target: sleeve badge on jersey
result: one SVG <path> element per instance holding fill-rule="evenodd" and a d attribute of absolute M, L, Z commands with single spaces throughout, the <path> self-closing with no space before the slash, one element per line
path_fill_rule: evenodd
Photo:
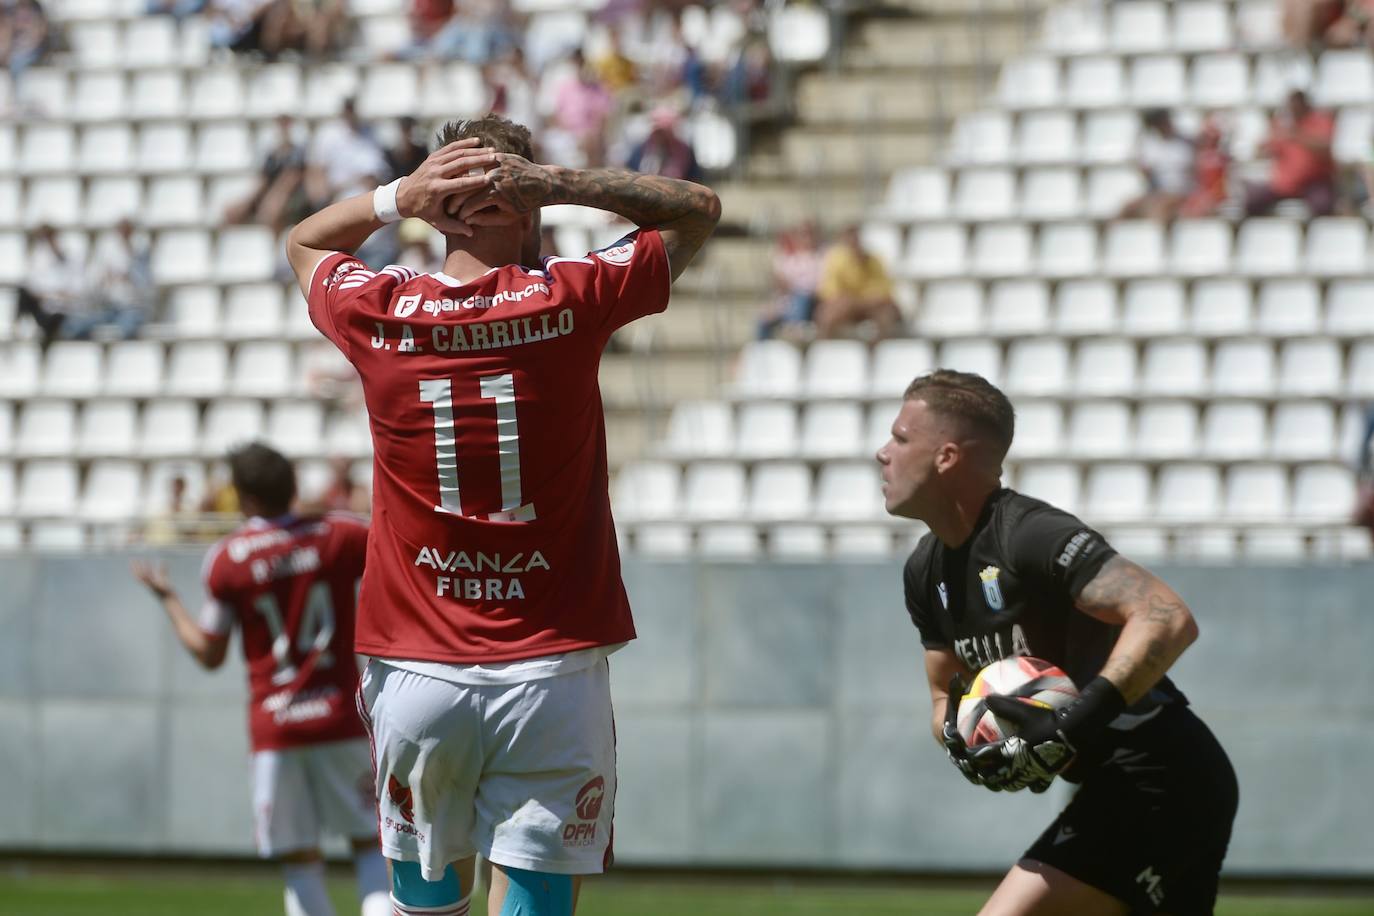
<path fill-rule="evenodd" d="M 635 247 L 635 240 L 623 240 L 619 243 L 596 252 L 594 252 L 596 256 L 607 263 L 619 266 L 628 265 L 632 260 Z"/>
<path fill-rule="evenodd" d="M 400 296 L 396 301 L 394 313 L 397 318 L 408 318 L 418 310 L 421 299 L 421 294 L 410 295 Z"/>

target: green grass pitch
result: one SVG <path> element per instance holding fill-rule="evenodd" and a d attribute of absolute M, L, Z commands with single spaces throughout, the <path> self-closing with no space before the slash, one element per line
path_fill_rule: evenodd
<path fill-rule="evenodd" d="M 875 882 L 871 885 L 849 880 L 683 877 L 661 878 L 622 876 L 588 882 L 583 892 L 578 916 L 886 916 L 967 916 L 976 912 L 987 890 L 951 889 L 950 885 Z M 212 870 L 201 876 L 183 868 L 164 876 L 151 875 L 141 866 L 122 877 L 115 868 L 101 867 L 96 874 L 67 869 L 30 872 L 0 869 L 0 916 L 249 916 L 256 913 L 271 916 L 282 912 L 280 885 L 272 871 L 225 875 Z M 1300 891 L 1246 891 L 1224 894 L 1216 916 L 1374 916 L 1374 894 L 1302 896 Z M 342 876 L 331 879 L 331 890 L 340 916 L 358 912 L 350 881 Z M 473 908 L 474 916 L 487 912 L 480 902 Z"/>

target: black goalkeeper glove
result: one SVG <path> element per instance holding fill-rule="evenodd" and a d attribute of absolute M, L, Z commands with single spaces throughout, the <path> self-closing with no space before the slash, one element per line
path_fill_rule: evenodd
<path fill-rule="evenodd" d="M 1042 793 L 1080 750 L 1094 740 L 1126 707 L 1125 698 L 1111 681 L 1099 676 L 1085 687 L 1078 699 L 1061 709 L 1053 709 L 1032 705 L 1012 697 L 990 696 L 986 699 L 987 706 L 994 714 L 1015 724 L 1016 734 L 1004 740 L 979 747 L 970 752 L 974 767 L 993 767 L 998 759 L 1009 769 L 1008 781 Z"/>
<path fill-rule="evenodd" d="M 999 754 L 986 754 L 985 749 L 994 745 L 984 745 L 970 750 L 958 729 L 958 710 L 960 702 L 967 688 L 960 676 L 956 673 L 949 683 L 946 711 L 941 737 L 949 759 L 970 783 L 996 791 L 1017 791 L 1028 784 L 1010 763 Z"/>

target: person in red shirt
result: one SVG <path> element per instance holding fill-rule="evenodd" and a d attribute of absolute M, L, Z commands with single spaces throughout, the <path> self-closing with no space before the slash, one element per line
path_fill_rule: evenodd
<path fill-rule="evenodd" d="M 324 824 L 352 840 L 363 916 L 386 916 L 391 913 L 386 865 L 379 849 L 371 793 L 371 764 L 366 732 L 354 701 L 360 675 L 353 651 L 356 588 L 364 567 L 368 530 L 363 522 L 349 515 L 297 516 L 289 511 L 296 494 L 295 474 L 289 459 L 267 446 L 254 443 L 231 451 L 227 463 L 247 523 L 212 547 L 204 560 L 203 577 L 209 599 L 196 621 L 171 587 L 164 568 L 136 561 L 132 571 L 160 601 L 183 645 L 204 668 L 214 670 L 224 662 L 231 630 L 240 629 L 250 685 L 249 726 L 253 760 L 256 839 L 261 855 L 281 861 L 286 883 L 285 903 L 287 916 L 332 916 L 334 910 L 326 892 L 319 833 Z"/>
<path fill-rule="evenodd" d="M 300 223 L 288 237 L 288 253 L 316 326 L 347 355 L 362 379 L 374 443 L 373 532 L 361 594 L 356 649 L 373 657 L 363 675 L 359 701 L 373 737 L 383 850 L 392 863 L 392 895 L 397 913 L 467 913 L 476 852 L 494 864 L 488 911 L 564 916 L 573 912 L 578 876 L 602 872 L 609 859 L 616 772 L 607 656 L 636 635 L 624 589 L 607 489 L 606 441 L 598 380 L 600 354 L 616 328 L 667 306 L 671 285 L 715 228 L 720 202 L 709 189 L 689 182 L 615 169 L 576 170 L 532 163 L 529 130 L 497 116 L 446 124 L 437 150 L 415 173 L 374 191 L 336 204 Z M 541 206 L 561 203 L 604 208 L 642 227 L 607 248 L 578 257 L 538 257 Z M 441 272 L 426 275 L 395 265 L 374 272 L 350 254 L 385 223 L 414 215 L 444 232 L 448 252 Z"/>
<path fill-rule="evenodd" d="M 1304 91 L 1293 91 L 1288 98 L 1285 110 L 1271 121 L 1271 134 L 1260 149 L 1272 158 L 1271 178 L 1267 184 L 1251 184 L 1247 190 L 1245 214 L 1252 216 L 1270 214 L 1279 200 L 1301 198 L 1306 202 L 1313 216 L 1326 216 L 1334 211 L 1336 200 L 1336 167 L 1332 152 L 1335 121 L 1331 112 L 1314 109 Z"/>

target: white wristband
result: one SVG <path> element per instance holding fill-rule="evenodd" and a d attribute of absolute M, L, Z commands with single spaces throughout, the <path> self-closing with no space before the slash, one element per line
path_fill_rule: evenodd
<path fill-rule="evenodd" d="M 401 179 L 399 178 L 387 184 L 379 186 L 373 193 L 373 205 L 374 213 L 379 220 L 385 224 L 393 223 L 402 219 L 397 206 L 397 192 Z"/>

